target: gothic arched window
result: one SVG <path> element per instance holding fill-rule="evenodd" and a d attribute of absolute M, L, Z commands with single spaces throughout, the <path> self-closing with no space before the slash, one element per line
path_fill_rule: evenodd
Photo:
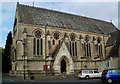
<path fill-rule="evenodd" d="M 59 36 L 60 36 L 58 32 L 55 32 L 53 35 L 53 39 L 52 44 L 55 45 L 60 43 Z"/>
<path fill-rule="evenodd" d="M 73 34 L 71 35 L 70 36 L 70 54 L 73 56 L 77 56 L 77 42 L 74 40 L 76 39 L 74 34 Z"/>
<path fill-rule="evenodd" d="M 87 34 L 85 37 L 85 41 L 83 45 L 84 52 L 84 56 L 91 56 L 91 47 L 89 41 L 90 38 Z"/>
<path fill-rule="evenodd" d="M 103 57 L 103 53 L 102 49 L 101 38 L 99 36 L 97 39 L 96 51 L 97 49 L 97 54 L 101 59 Z"/>
<path fill-rule="evenodd" d="M 43 47 L 42 48 L 43 44 L 42 46 L 42 40 L 41 35 L 42 35 L 40 31 L 35 31 L 34 35 L 33 48 L 34 48 L 33 51 L 34 55 L 37 56 L 41 56 L 42 55 L 42 51 Z"/>

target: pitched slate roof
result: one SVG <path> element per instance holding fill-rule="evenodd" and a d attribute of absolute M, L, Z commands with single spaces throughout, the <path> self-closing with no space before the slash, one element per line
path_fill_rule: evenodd
<path fill-rule="evenodd" d="M 30 24 L 41 25 L 45 26 L 46 25 L 57 27 L 69 29 L 78 30 L 88 32 L 98 33 L 103 34 L 107 34 L 107 35 L 111 32 L 115 31 L 117 29 L 112 23 L 104 21 L 91 18 L 81 16 L 67 13 L 51 10 L 46 9 L 42 8 L 35 7 L 29 6 L 18 4 L 17 5 L 18 17 L 19 17 L 18 21 L 24 23 Z"/>

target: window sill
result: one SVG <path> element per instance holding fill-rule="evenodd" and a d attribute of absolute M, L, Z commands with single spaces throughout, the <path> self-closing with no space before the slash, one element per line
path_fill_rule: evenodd
<path fill-rule="evenodd" d="M 42 55 L 35 55 L 32 57 L 42 57 Z"/>

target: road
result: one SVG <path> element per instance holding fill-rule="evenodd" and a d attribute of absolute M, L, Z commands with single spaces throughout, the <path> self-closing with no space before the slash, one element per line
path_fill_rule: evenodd
<path fill-rule="evenodd" d="M 46 79 L 42 80 L 38 79 L 32 80 L 28 79 L 26 80 L 20 79 L 16 79 L 18 80 L 11 78 L 7 78 L 3 77 L 3 83 L 1 84 L 70 84 L 68 83 L 73 84 L 90 84 L 88 83 L 93 84 L 108 84 L 106 83 L 101 82 L 101 80 L 99 79 L 87 79 L 89 80 L 83 79 L 59 79 L 55 80 L 57 79 L 53 80 L 55 79 L 48 80 Z M 120 84 L 118 83 L 112 83 L 115 84 Z"/>

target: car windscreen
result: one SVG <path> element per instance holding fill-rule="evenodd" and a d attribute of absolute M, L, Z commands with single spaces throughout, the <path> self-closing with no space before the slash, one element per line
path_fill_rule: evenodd
<path fill-rule="evenodd" d="M 118 74 L 120 74 L 120 70 L 118 70 Z"/>
<path fill-rule="evenodd" d="M 101 73 L 103 74 L 107 74 L 108 70 L 105 70 Z"/>
<path fill-rule="evenodd" d="M 98 71 L 94 71 L 94 73 L 100 73 Z"/>
<path fill-rule="evenodd" d="M 109 70 L 110 74 L 120 74 L 120 70 L 110 70 L 110 72 Z"/>
<path fill-rule="evenodd" d="M 110 74 L 117 74 L 119 72 L 116 70 L 110 70 L 110 72 L 109 70 Z"/>

